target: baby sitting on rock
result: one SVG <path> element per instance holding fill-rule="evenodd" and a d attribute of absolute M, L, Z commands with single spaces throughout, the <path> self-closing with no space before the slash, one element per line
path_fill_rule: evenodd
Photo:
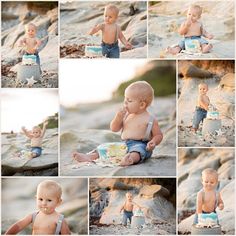
<path fill-rule="evenodd" d="M 151 157 L 153 149 L 163 140 L 163 135 L 161 131 L 157 121 L 147 110 L 151 103 L 153 99 L 154 95 L 154 91 L 150 84 L 144 81 L 138 81 L 131 84 L 126 88 L 125 93 L 124 106 L 118 111 L 113 119 L 110 124 L 110 127 L 113 132 L 121 131 L 121 138 L 124 142 L 127 147 L 127 154 L 123 156 L 120 165 L 123 166 L 127 166 L 135 164 L 140 163 Z M 99 158 L 99 154 L 96 149 L 88 154 L 78 153 L 80 152 L 75 152 L 71 155 L 76 161 L 81 162 L 93 161 Z"/>

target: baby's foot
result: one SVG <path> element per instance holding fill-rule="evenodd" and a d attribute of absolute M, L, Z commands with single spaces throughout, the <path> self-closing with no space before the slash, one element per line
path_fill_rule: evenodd
<path fill-rule="evenodd" d="M 179 47 L 172 47 L 168 46 L 166 49 L 166 52 L 171 53 L 169 54 L 175 55 L 179 53 L 180 51 Z"/>
<path fill-rule="evenodd" d="M 202 49 L 202 53 L 209 53 L 213 46 L 211 45 L 213 44 L 207 44 L 203 46 Z"/>
<path fill-rule="evenodd" d="M 77 161 L 80 162 L 91 162 L 98 158 L 96 153 L 90 154 L 86 154 L 75 152 L 72 153 L 72 158 Z"/>
<path fill-rule="evenodd" d="M 135 164 L 134 163 L 133 159 L 132 159 L 130 154 L 129 154 L 125 156 L 124 157 L 121 161 L 120 165 L 123 166 L 127 166 Z"/>

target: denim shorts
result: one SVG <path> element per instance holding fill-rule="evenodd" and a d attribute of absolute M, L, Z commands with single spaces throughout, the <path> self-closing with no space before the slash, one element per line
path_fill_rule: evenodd
<path fill-rule="evenodd" d="M 142 162 L 146 159 L 150 158 L 152 154 L 152 151 L 147 151 L 146 149 L 148 141 L 134 140 L 126 140 L 125 142 L 128 148 L 128 153 L 134 152 L 138 152 L 139 153 L 141 158 L 140 161 L 141 162 Z"/>
<path fill-rule="evenodd" d="M 38 157 L 42 154 L 42 148 L 40 147 L 31 147 L 31 152 L 35 153 L 37 158 Z"/>
<path fill-rule="evenodd" d="M 118 45 L 118 41 L 116 43 L 110 44 L 109 44 L 102 42 L 101 47 L 102 45 L 102 55 L 108 58 L 119 58 L 120 56 L 120 50 Z"/>
<path fill-rule="evenodd" d="M 199 41 L 200 45 L 205 44 L 209 44 L 207 40 L 206 40 L 200 36 L 192 36 L 190 37 L 186 37 L 181 40 L 178 45 L 182 50 L 185 50 L 185 39 L 195 39 L 196 40 L 197 39 Z"/>
<path fill-rule="evenodd" d="M 204 120 L 206 118 L 207 114 L 207 110 L 204 109 L 199 107 L 196 107 L 194 114 L 193 119 L 192 127 L 198 129 L 200 122 Z"/>

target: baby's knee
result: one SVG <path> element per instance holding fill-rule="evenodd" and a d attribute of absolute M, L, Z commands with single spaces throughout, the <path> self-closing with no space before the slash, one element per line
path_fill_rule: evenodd
<path fill-rule="evenodd" d="M 129 156 L 130 159 L 132 159 L 133 163 L 134 164 L 138 163 L 141 159 L 141 157 L 139 153 L 137 152 L 131 152 Z"/>

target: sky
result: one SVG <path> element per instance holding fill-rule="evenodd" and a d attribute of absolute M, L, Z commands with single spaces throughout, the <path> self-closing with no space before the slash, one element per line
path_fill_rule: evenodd
<path fill-rule="evenodd" d="M 82 59 L 76 60 L 65 59 L 60 61 L 60 84 L 59 82 L 60 90 L 60 103 L 64 106 L 70 107 L 75 105 L 79 103 L 87 103 L 100 102 L 105 101 L 111 99 L 112 93 L 118 87 L 121 82 L 125 81 L 130 80 L 135 73 L 138 67 L 145 65 L 146 60 L 128 60 L 124 59 L 120 60 L 111 60 L 107 59 L 101 60 L 80 60 Z"/>
<path fill-rule="evenodd" d="M 12 130 L 15 132 L 19 132 L 24 125 L 27 129 L 31 129 L 34 126 L 40 123 L 47 117 L 53 115 L 58 112 L 59 106 L 59 101 L 57 89 L 19 89 L 5 89 L 1 91 L 1 132 L 8 132 Z"/>

